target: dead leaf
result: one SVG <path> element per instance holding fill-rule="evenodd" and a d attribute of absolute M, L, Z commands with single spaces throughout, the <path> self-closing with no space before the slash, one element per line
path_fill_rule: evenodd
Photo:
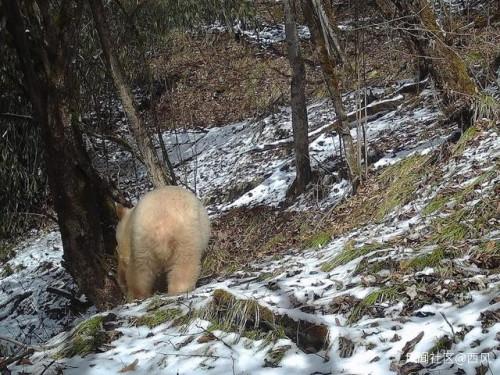
<path fill-rule="evenodd" d="M 409 296 L 411 300 L 414 300 L 417 296 L 418 295 L 416 285 L 411 285 L 411 286 L 406 288 L 405 293 Z"/>
<path fill-rule="evenodd" d="M 120 373 L 130 372 L 131 371 L 135 371 L 137 367 L 138 361 L 139 363 L 138 359 L 135 359 L 133 362 L 119 370 Z"/>
<path fill-rule="evenodd" d="M 203 335 L 197 339 L 197 342 L 200 343 L 207 343 L 207 342 L 215 340 L 216 338 L 212 333 L 208 333 L 210 334 Z"/>
<path fill-rule="evenodd" d="M 400 359 L 402 361 L 406 360 L 407 354 L 412 352 L 416 345 L 420 342 L 424 335 L 424 331 L 421 331 L 416 337 L 409 341 L 404 345 Z"/>

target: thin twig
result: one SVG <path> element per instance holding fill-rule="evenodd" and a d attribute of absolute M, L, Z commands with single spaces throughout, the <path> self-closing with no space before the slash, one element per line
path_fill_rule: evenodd
<path fill-rule="evenodd" d="M 17 120 L 29 121 L 33 121 L 33 119 L 31 116 L 27 115 L 18 114 L 12 113 L 0 113 L 0 118 L 10 119 Z"/>
<path fill-rule="evenodd" d="M 231 359 L 231 357 L 225 356 L 221 356 L 210 354 L 193 354 L 173 353 L 168 353 L 158 352 L 159 354 L 167 356 L 174 356 L 193 357 L 197 357 L 214 358 L 218 359 L 220 358 L 227 359 Z"/>
<path fill-rule="evenodd" d="M 450 328 L 453 336 L 453 342 L 455 342 L 455 339 L 456 337 L 454 329 L 452 325 L 447 318 L 444 313 L 440 312 L 441 315 Z"/>
<path fill-rule="evenodd" d="M 48 365 L 43 365 L 45 366 L 44 370 L 39 374 L 42 375 L 55 363 L 56 363 L 56 360 L 55 359 L 51 361 Z"/>
<path fill-rule="evenodd" d="M 2 369 L 6 369 L 8 365 L 9 365 L 32 354 L 34 353 L 34 349 L 30 348 L 20 353 L 22 354 L 13 357 L 7 358 L 4 360 L 0 361 L 0 370 Z"/>
<path fill-rule="evenodd" d="M 9 342 L 18 346 L 24 347 L 28 347 L 28 345 L 26 344 L 9 337 L 4 336 L 0 336 L 0 341 L 4 341 Z"/>

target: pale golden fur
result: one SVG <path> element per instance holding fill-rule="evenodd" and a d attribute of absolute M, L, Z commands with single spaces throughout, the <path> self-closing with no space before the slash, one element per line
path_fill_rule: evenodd
<path fill-rule="evenodd" d="M 117 247 L 119 260 L 118 265 L 118 277 L 121 288 L 130 298 L 141 299 L 151 296 L 153 292 L 153 286 L 161 273 L 167 273 L 168 295 L 175 295 L 193 290 L 200 273 L 202 255 L 208 244 L 210 233 L 210 227 L 208 215 L 202 204 L 194 194 L 181 187 L 169 186 L 147 193 L 133 209 L 127 209 L 122 206 L 117 206 L 117 214 L 120 220 L 116 231 Z"/>

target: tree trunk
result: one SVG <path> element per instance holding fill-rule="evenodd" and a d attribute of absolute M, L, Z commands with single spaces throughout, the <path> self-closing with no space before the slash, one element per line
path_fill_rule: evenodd
<path fill-rule="evenodd" d="M 340 89 L 339 75 L 336 68 L 335 54 L 331 49 L 331 45 L 326 37 L 334 32 L 330 27 L 329 22 L 320 0 L 304 0 L 303 5 L 304 15 L 310 30 L 315 53 L 320 63 L 323 73 L 326 85 L 334 106 L 338 118 L 334 124 L 334 128 L 341 137 L 343 142 L 347 165 L 350 179 L 355 191 L 361 180 L 361 170 L 358 164 L 358 155 L 350 132 L 349 121 L 343 105 Z"/>
<path fill-rule="evenodd" d="M 284 3 L 286 23 L 285 21 L 285 29 L 289 62 L 292 70 L 291 87 L 291 99 L 292 121 L 295 154 L 296 166 L 296 180 L 294 184 L 296 194 L 300 194 L 304 192 L 311 179 L 311 171 L 309 155 L 308 126 L 307 109 L 305 95 L 305 84 L 306 76 L 304 62 L 301 55 L 298 34 L 296 24 L 296 12 L 293 0 L 285 0 Z"/>
<path fill-rule="evenodd" d="M 26 27 L 17 0 L 4 0 L 3 9 L 7 17 L 7 29 L 11 35 L 20 63 L 23 74 L 24 84 L 29 95 L 36 123 L 41 126 L 47 173 L 62 238 L 64 253 L 64 264 L 74 278 L 83 293 L 98 306 L 106 306 L 118 301 L 114 300 L 119 294 L 116 284 L 109 276 L 110 263 L 115 248 L 114 227 L 116 220 L 113 201 L 107 187 L 92 167 L 73 117 L 77 114 L 72 99 L 75 94 L 70 68 L 72 44 L 68 44 L 79 26 L 77 20 L 82 9 L 75 4 L 67 5 L 58 22 L 58 28 L 47 18 L 43 19 L 44 35 L 40 36 L 38 43 L 28 41 L 25 31 Z M 44 60 L 44 70 L 38 70 L 34 62 Z M 58 51 L 55 55 L 49 52 Z"/>
<path fill-rule="evenodd" d="M 441 90 L 444 95 L 444 104 L 450 106 L 455 113 L 460 113 L 464 121 L 470 121 L 472 112 L 471 105 L 478 90 L 477 86 L 468 74 L 466 65 L 456 52 L 447 44 L 445 34 L 439 24 L 431 3 L 427 0 L 377 0 L 377 4 L 386 18 L 392 22 L 393 27 L 397 27 L 406 43 L 410 46 L 410 50 L 417 53 L 418 59 L 422 61 L 423 66 L 428 69 L 435 82 L 437 88 Z"/>
<path fill-rule="evenodd" d="M 135 105 L 131 91 L 127 83 L 120 63 L 113 51 L 109 28 L 108 30 L 104 6 L 101 0 L 89 0 L 94 20 L 99 36 L 107 67 L 115 86 L 130 124 L 131 129 L 138 146 L 139 151 L 143 159 L 154 186 L 159 187 L 166 185 L 175 185 L 176 183 L 174 174 L 172 169 L 168 170 L 161 164 L 145 125 L 139 116 L 138 111 Z"/>

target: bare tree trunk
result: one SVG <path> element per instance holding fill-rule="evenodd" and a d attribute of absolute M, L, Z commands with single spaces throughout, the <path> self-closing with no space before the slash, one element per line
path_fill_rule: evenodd
<path fill-rule="evenodd" d="M 110 34 L 107 24 L 104 5 L 101 0 L 89 0 L 95 23 L 99 36 L 105 60 L 126 114 L 130 123 L 131 129 L 138 146 L 139 151 L 146 165 L 154 186 L 158 187 L 166 185 L 175 185 L 175 178 L 171 172 L 161 164 L 151 139 L 144 124 L 141 120 L 134 102 L 131 91 L 126 81 L 124 73 L 119 61 L 113 52 Z"/>
<path fill-rule="evenodd" d="M 327 39 L 325 36 L 333 34 L 333 29 L 330 28 L 329 22 L 320 0 L 303 0 L 303 8 L 305 18 L 310 30 L 315 53 L 320 61 L 325 81 L 337 115 L 337 119 L 334 125 L 336 131 L 342 138 L 350 180 L 355 191 L 361 180 L 361 170 L 358 165 L 358 157 L 350 131 L 348 117 L 343 105 L 340 89 L 339 75 L 336 68 L 335 56 Z"/>
<path fill-rule="evenodd" d="M 296 24 L 296 10 L 293 0 L 284 0 L 285 18 L 286 19 L 285 26 L 289 62 L 292 70 L 291 89 L 292 122 L 295 152 L 296 168 L 295 194 L 299 194 L 305 191 L 307 185 L 311 179 L 311 171 L 309 155 L 308 124 L 307 111 L 305 95 L 305 84 L 306 76 L 304 62 L 301 55 L 298 34 Z"/>
<path fill-rule="evenodd" d="M 471 113 L 471 104 L 478 91 L 477 86 L 468 74 L 466 65 L 456 52 L 447 44 L 445 34 L 439 24 L 431 3 L 427 0 L 377 0 L 377 4 L 387 19 L 392 21 L 391 25 L 398 28 L 411 51 L 415 52 L 425 68 L 428 69 L 438 88 L 443 92 L 446 105 L 450 105 L 455 114 L 459 113 L 463 121 L 470 121 Z"/>
<path fill-rule="evenodd" d="M 81 7 L 75 3 L 65 4 L 59 15 L 57 27 L 51 18 L 47 3 L 38 3 L 43 21 L 37 18 L 27 6 L 22 12 L 30 19 L 30 28 L 40 27 L 44 34 L 37 38 L 33 33 L 31 41 L 27 39 L 25 20 L 21 14 L 19 2 L 14 0 L 5 0 L 2 4 L 4 13 L 7 17 L 7 30 L 11 34 L 23 74 L 24 85 L 31 101 L 33 113 L 37 124 L 41 127 L 47 173 L 62 238 L 64 253 L 64 264 L 74 278 L 83 293 L 98 306 L 104 306 L 117 302 L 115 298 L 119 295 L 117 285 L 109 275 L 115 247 L 114 228 L 116 221 L 113 200 L 107 186 L 92 167 L 76 125 L 77 107 L 73 98 L 76 94 L 74 74 L 71 70 L 71 63 L 81 11 Z M 35 65 L 37 61 L 43 61 L 43 69 Z"/>

